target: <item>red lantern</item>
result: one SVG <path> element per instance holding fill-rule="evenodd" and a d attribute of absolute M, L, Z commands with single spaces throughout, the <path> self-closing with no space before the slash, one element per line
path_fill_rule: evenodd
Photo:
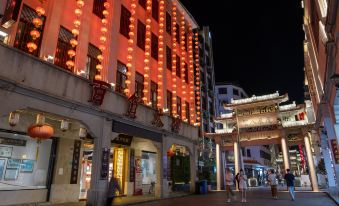
<path fill-rule="evenodd" d="M 175 153 L 170 149 L 167 153 L 167 156 L 172 157 L 173 157 Z"/>
<path fill-rule="evenodd" d="M 34 124 L 30 126 L 27 131 L 28 135 L 33 138 L 37 138 L 38 140 L 42 140 L 49 139 L 54 133 L 54 128 L 46 124 L 40 125 Z"/>

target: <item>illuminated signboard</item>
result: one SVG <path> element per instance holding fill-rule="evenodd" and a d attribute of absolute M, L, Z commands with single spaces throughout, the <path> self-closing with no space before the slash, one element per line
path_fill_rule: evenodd
<path fill-rule="evenodd" d="M 253 115 L 269 113 L 273 113 L 277 111 L 277 109 L 276 105 L 271 105 L 269 106 L 261 106 L 253 108 L 245 109 L 238 109 L 237 111 L 237 115 L 240 116 L 244 116 Z"/>

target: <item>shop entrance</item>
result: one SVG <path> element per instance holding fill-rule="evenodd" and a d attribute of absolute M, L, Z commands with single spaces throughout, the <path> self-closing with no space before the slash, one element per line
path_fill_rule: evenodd
<path fill-rule="evenodd" d="M 179 145 L 172 145 L 167 154 L 169 158 L 169 163 L 168 168 L 170 176 L 169 179 L 172 183 L 172 192 L 181 191 L 189 192 L 190 190 L 190 160 L 189 151 L 187 147 Z"/>
<path fill-rule="evenodd" d="M 126 163 L 128 156 L 128 149 L 121 146 L 116 145 L 112 145 L 111 148 L 110 153 L 109 176 L 109 181 L 113 175 L 118 179 L 119 185 L 123 192 L 125 188 L 126 176 L 125 178 Z M 93 142 L 85 142 L 83 145 L 83 153 L 81 169 L 80 187 L 80 191 L 79 198 L 81 200 L 87 199 L 87 193 L 90 188 L 91 175 L 92 167 L 92 162 L 93 150 L 94 146 Z"/>

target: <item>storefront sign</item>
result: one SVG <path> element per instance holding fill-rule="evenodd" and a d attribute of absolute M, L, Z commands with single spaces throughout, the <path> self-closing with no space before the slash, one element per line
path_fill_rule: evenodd
<path fill-rule="evenodd" d="M 339 153 L 337 141 L 336 139 L 331 139 L 331 143 L 332 149 L 334 156 L 335 164 L 339 164 Z"/>
<path fill-rule="evenodd" d="M 7 6 L 5 10 L 4 15 L 2 19 L 1 24 L 4 28 L 8 29 L 11 25 L 17 21 L 21 4 L 22 0 L 11 0 L 7 2 Z"/>
<path fill-rule="evenodd" d="M 135 151 L 132 147 L 130 150 L 130 171 L 135 171 L 135 164 L 134 166 L 135 160 Z M 130 182 L 134 182 L 135 180 L 135 174 L 134 172 L 130 172 Z"/>
<path fill-rule="evenodd" d="M 259 114 L 272 113 L 277 111 L 277 109 L 276 105 L 272 105 L 268 106 L 261 106 L 253 108 L 247 109 L 241 109 L 237 110 L 237 115 L 240 116 L 255 115 Z"/>
<path fill-rule="evenodd" d="M 124 145 L 130 146 L 133 138 L 133 136 L 128 135 L 124 134 L 120 134 L 112 140 L 112 143 Z"/>
<path fill-rule="evenodd" d="M 134 194 L 137 195 L 142 195 L 142 171 L 141 158 L 139 157 L 137 158 L 135 158 L 135 177 L 134 190 Z"/>
<path fill-rule="evenodd" d="M 6 145 L 21 146 L 26 146 L 26 142 L 28 141 L 24 140 L 18 139 L 13 139 L 4 137 L 0 137 L 0 144 Z"/>
<path fill-rule="evenodd" d="M 100 178 L 102 180 L 104 180 L 108 178 L 109 170 L 109 161 L 110 153 L 110 149 L 106 148 L 103 148 L 102 151 L 102 159 L 101 163 Z"/>
<path fill-rule="evenodd" d="M 71 177 L 70 184 L 77 184 L 78 173 L 79 169 L 80 154 L 81 144 L 81 140 L 75 140 L 74 143 L 73 158 L 72 162 Z"/>

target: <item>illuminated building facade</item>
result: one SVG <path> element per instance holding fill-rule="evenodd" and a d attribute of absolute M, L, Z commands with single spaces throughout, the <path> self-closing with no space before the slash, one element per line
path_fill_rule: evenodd
<path fill-rule="evenodd" d="M 169 197 L 176 191 L 194 192 L 196 172 L 198 138 L 200 122 L 200 97 L 195 91 L 200 85 L 199 70 L 198 41 L 198 25 L 190 14 L 178 0 L 44 0 L 0 0 L 1 24 L 0 37 L 0 85 L 1 106 L 0 114 L 1 150 L 5 152 L 5 158 L 0 157 L 0 179 L 13 186 L 0 185 L 0 198 L 7 201 L 0 204 L 22 204 L 34 202 L 50 202 L 54 203 L 75 202 L 85 198 L 89 205 L 105 205 L 109 179 L 113 176 L 117 178 L 124 194 L 128 196 L 147 194 L 151 186 L 155 185 L 152 194 L 156 197 Z M 35 122 L 37 127 L 43 125 L 47 133 L 38 133 L 47 139 L 37 141 L 29 136 L 28 128 Z M 39 115 L 44 117 L 44 122 L 36 120 Z M 25 168 L 21 168 L 19 162 L 25 162 Z"/>
<path fill-rule="evenodd" d="M 304 57 L 305 75 L 306 95 L 310 100 L 309 104 L 314 110 L 316 122 L 316 126 L 320 134 L 321 152 L 323 156 L 328 176 L 328 185 L 330 194 L 334 194 L 335 198 L 339 199 L 338 193 L 339 189 L 339 155 L 338 144 L 339 138 L 338 96 L 339 92 L 338 87 L 338 79 L 339 57 L 336 51 L 339 45 L 338 37 L 339 27 L 339 0 L 318 0 L 316 1 L 308 0 L 301 1 L 304 12 L 304 24 L 303 26 L 305 34 L 304 47 Z"/>

